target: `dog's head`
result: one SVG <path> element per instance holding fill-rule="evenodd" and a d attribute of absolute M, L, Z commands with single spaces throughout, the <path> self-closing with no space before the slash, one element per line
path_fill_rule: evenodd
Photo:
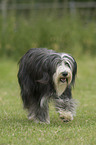
<path fill-rule="evenodd" d="M 77 65 L 75 59 L 71 56 L 65 53 L 60 54 L 61 56 L 61 60 L 57 65 L 55 73 L 53 75 L 53 80 L 57 95 L 59 96 L 64 92 L 68 85 L 72 84 L 73 85 L 75 81 L 75 77 L 77 70 Z"/>

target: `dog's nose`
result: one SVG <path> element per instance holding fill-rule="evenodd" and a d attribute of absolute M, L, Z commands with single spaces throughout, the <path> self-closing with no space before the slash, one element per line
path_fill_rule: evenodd
<path fill-rule="evenodd" d="M 61 74 L 65 77 L 69 74 L 67 73 L 69 72 L 65 71 Z"/>

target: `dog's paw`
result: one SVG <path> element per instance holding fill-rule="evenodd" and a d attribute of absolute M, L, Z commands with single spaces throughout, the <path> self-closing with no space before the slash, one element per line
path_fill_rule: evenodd
<path fill-rule="evenodd" d="M 64 122 L 72 121 L 73 119 L 73 114 L 69 111 L 63 111 L 61 110 L 59 111 L 60 117 Z"/>
<path fill-rule="evenodd" d="M 28 116 L 28 120 L 33 121 L 37 123 L 44 124 L 50 124 L 50 118 L 49 117 L 45 120 L 41 120 L 37 118 L 33 115 L 32 114 Z"/>
<path fill-rule="evenodd" d="M 35 120 L 35 115 L 31 114 L 29 115 L 28 116 L 28 120 L 33 121 L 31 120 Z"/>

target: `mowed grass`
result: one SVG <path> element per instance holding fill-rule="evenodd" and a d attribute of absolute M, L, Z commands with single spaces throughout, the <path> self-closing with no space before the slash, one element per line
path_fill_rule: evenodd
<path fill-rule="evenodd" d="M 0 145 L 13 145 L 17 144 L 24 145 L 68 145 L 95 145 L 96 143 L 96 58 L 86 57 L 78 59 L 77 61 L 78 65 L 78 72 L 74 89 L 73 90 L 73 98 L 77 99 L 79 102 L 77 110 L 77 114 L 73 121 L 69 122 L 70 123 L 65 123 L 61 121 L 58 114 L 56 114 L 55 110 L 52 104 L 50 104 L 50 112 L 49 110 L 50 118 L 50 124 L 38 124 L 27 120 L 27 114 L 25 110 L 23 110 L 22 102 L 20 96 L 20 91 L 17 79 L 17 73 L 18 69 L 17 62 L 11 61 L 13 60 L 1 59 L 0 62 Z"/>

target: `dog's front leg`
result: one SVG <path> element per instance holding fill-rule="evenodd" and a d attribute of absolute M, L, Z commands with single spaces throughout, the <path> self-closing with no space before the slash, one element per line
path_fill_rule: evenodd
<path fill-rule="evenodd" d="M 33 120 L 38 123 L 45 123 L 49 124 L 50 123 L 49 112 L 48 102 L 46 101 L 45 100 L 43 97 L 40 103 L 36 102 L 38 103 L 35 102 L 32 104 L 29 110 L 29 115 L 28 116 L 29 120 Z"/>
<path fill-rule="evenodd" d="M 65 99 L 57 98 L 59 99 L 55 99 L 55 104 L 57 112 L 60 114 L 60 118 L 64 121 L 67 122 L 65 121 L 69 121 L 73 120 L 73 116 L 75 116 L 76 112 L 75 113 L 76 103 L 74 99 Z"/>
<path fill-rule="evenodd" d="M 65 92 L 59 97 L 55 99 L 55 106 L 57 111 L 60 115 L 60 118 L 64 121 L 66 122 L 69 121 L 73 120 L 73 116 L 77 115 L 76 114 L 76 110 L 75 112 L 76 108 L 76 102 L 73 98 L 72 100 L 71 91 L 72 90 L 67 88 Z"/>

